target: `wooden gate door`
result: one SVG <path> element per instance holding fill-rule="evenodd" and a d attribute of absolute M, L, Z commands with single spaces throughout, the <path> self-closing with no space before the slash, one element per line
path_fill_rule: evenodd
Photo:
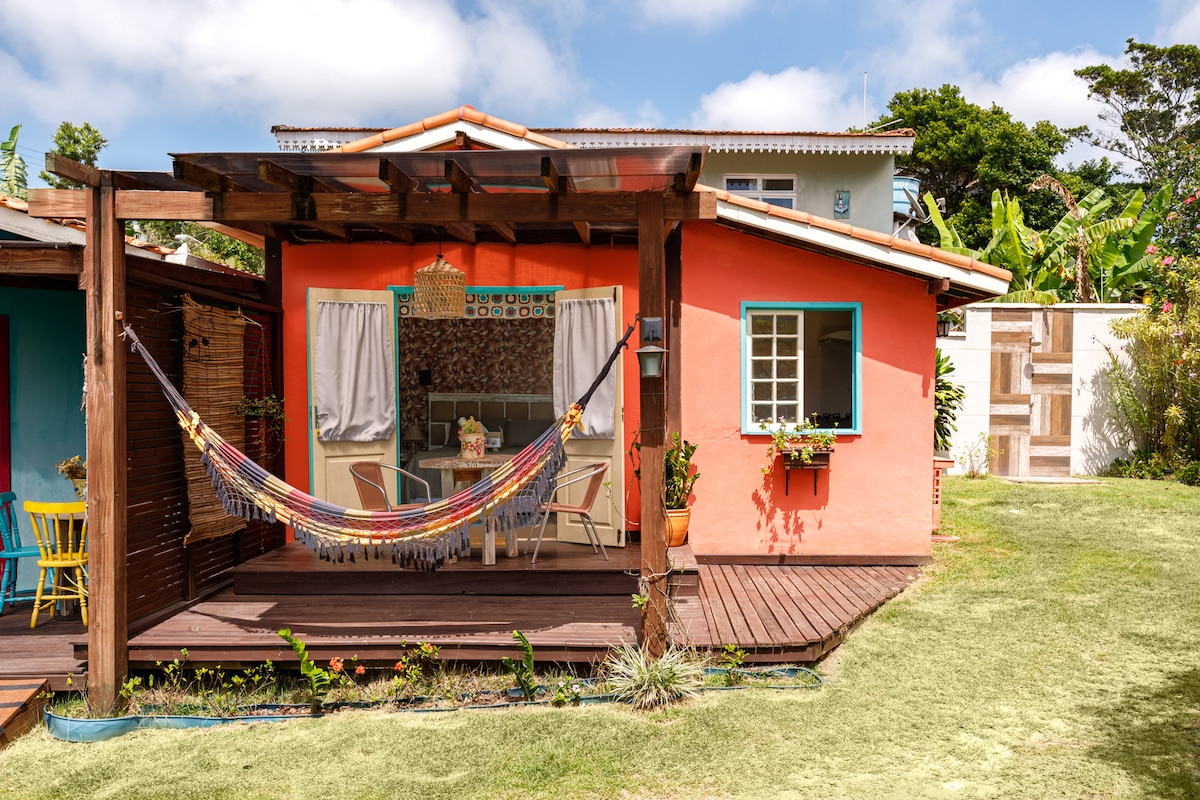
<path fill-rule="evenodd" d="M 1071 454 L 1073 312 L 1069 309 L 997 309 L 992 312 L 989 430 L 993 446 L 998 452 L 989 466 L 993 474 L 1007 476 L 1052 477 L 1070 476 Z"/>

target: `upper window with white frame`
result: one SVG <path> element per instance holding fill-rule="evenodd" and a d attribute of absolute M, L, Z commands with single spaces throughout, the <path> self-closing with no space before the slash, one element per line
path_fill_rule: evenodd
<path fill-rule="evenodd" d="M 761 424 L 794 424 L 802 417 L 814 420 L 819 428 L 848 433 L 860 433 L 861 303 L 761 303 L 742 303 L 743 372 L 742 433 L 762 433 Z"/>
<path fill-rule="evenodd" d="M 725 175 L 724 180 L 724 188 L 730 193 L 766 202 L 773 205 L 791 209 L 796 208 L 798 193 L 797 187 L 798 183 L 796 175 Z"/>

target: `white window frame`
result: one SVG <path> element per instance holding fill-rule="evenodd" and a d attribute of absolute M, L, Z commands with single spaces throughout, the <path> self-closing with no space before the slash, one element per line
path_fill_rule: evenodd
<path fill-rule="evenodd" d="M 735 173 L 723 175 L 721 186 L 732 194 L 769 203 L 774 199 L 791 199 L 791 209 L 798 209 L 799 189 L 799 180 L 797 174 L 774 174 Z M 761 188 L 765 180 L 792 180 L 792 190 L 768 190 Z M 739 190 L 727 189 L 729 180 L 754 180 L 758 188 L 751 190 Z"/>
<path fill-rule="evenodd" d="M 800 316 L 797 373 L 798 395 L 797 402 L 802 406 L 804 394 L 803 377 L 804 368 L 803 351 L 803 312 L 808 311 L 849 311 L 852 317 L 851 333 L 852 383 L 852 426 L 846 428 L 826 429 L 841 434 L 857 435 L 862 433 L 862 405 L 861 401 L 862 373 L 862 304 L 858 302 L 792 302 L 742 301 L 741 306 L 741 432 L 745 435 L 767 435 L 772 430 L 784 427 L 776 423 L 763 430 L 753 416 L 753 384 L 751 366 L 753 358 L 751 349 L 750 316 L 760 312 L 778 314 L 782 312 L 795 312 Z"/>

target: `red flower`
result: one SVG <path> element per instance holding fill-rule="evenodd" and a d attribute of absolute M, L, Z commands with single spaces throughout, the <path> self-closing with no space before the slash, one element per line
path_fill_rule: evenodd
<path fill-rule="evenodd" d="M 365 674 L 365 667 L 361 664 L 355 667 L 355 675 L 361 675 Z"/>
<path fill-rule="evenodd" d="M 406 667 L 406 662 L 402 660 L 395 663 L 394 671 L 403 671 Z"/>
<path fill-rule="evenodd" d="M 343 671 L 343 659 L 339 657 L 335 657 L 330 660 L 329 665 L 333 672 L 340 673 Z"/>

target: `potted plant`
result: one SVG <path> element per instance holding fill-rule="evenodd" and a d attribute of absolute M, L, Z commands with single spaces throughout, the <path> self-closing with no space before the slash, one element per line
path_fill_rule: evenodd
<path fill-rule="evenodd" d="M 465 459 L 474 458 L 482 458 L 485 451 L 485 432 L 482 424 L 472 416 L 465 419 L 459 418 L 459 439 L 461 451 L 461 457 Z"/>
<path fill-rule="evenodd" d="M 691 461 L 698 446 L 685 440 L 678 431 L 672 435 L 672 445 L 664 451 L 664 478 L 665 504 L 667 519 L 666 529 L 668 547 L 676 547 L 685 543 L 690 522 L 690 499 L 694 485 L 701 474 L 692 471 Z"/>
<path fill-rule="evenodd" d="M 773 469 L 776 457 L 783 456 L 785 469 L 790 469 L 828 465 L 830 456 L 834 449 L 837 437 L 835 431 L 818 429 L 815 420 L 804 418 L 790 425 L 784 422 L 764 421 L 760 423 L 760 428 L 769 434 L 771 438 L 766 454 L 767 458 L 765 463 L 761 468 L 764 475 L 770 475 Z"/>
<path fill-rule="evenodd" d="M 57 471 L 72 482 L 78 497 L 82 500 L 86 500 L 86 461 L 78 454 L 55 464 Z"/>

